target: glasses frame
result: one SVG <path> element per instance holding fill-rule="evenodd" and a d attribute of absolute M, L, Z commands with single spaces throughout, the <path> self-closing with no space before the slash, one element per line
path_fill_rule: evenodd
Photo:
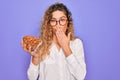
<path fill-rule="evenodd" d="M 59 21 L 59 26 L 60 25 L 63 26 L 67 23 L 68 19 L 67 18 L 62 18 L 58 20 L 54 19 L 52 20 L 55 20 L 55 25 L 52 25 L 51 23 L 52 19 L 49 21 L 50 25 L 54 27 L 55 26 L 58 24 Z M 65 24 L 61 24 L 61 22 L 60 21 L 63 19 L 65 20 Z"/>

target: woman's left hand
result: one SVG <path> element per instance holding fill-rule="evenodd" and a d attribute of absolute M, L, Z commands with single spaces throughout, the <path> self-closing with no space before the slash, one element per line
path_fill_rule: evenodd
<path fill-rule="evenodd" d="M 66 57 L 70 55 L 72 53 L 69 45 L 70 43 L 70 38 L 71 32 L 69 32 L 67 36 L 65 34 L 62 30 L 62 29 L 58 27 L 56 33 L 56 34 L 59 44 L 65 53 L 65 55 Z"/>

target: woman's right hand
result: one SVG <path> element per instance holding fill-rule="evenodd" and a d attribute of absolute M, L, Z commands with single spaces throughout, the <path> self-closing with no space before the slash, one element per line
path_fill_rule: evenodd
<path fill-rule="evenodd" d="M 25 51 L 29 53 L 32 57 L 32 62 L 34 65 L 38 65 L 39 63 L 39 55 L 36 51 L 41 44 L 41 39 L 33 36 L 24 36 L 21 42 L 22 47 L 24 50 Z"/>
<path fill-rule="evenodd" d="M 32 36 L 24 36 L 21 42 L 22 47 L 24 50 L 25 51 L 29 53 L 32 57 L 32 63 L 37 66 L 39 63 L 39 55 L 40 54 L 36 53 L 36 49 L 39 47 L 41 40 L 40 38 L 36 38 Z"/>
<path fill-rule="evenodd" d="M 41 39 L 37 37 L 28 35 L 24 36 L 23 36 L 21 44 L 24 50 L 30 54 L 34 57 L 38 57 L 38 55 L 36 51 L 40 45 Z"/>
<path fill-rule="evenodd" d="M 27 48 L 27 46 L 23 41 L 22 39 L 21 44 L 21 45 L 25 52 L 26 51 L 28 53 L 33 57 L 37 58 L 38 56 L 38 55 L 35 51 L 30 48 L 32 47 Z"/>

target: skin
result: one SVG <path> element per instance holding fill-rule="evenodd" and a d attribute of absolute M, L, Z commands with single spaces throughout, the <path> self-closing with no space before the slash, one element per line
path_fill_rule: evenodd
<path fill-rule="evenodd" d="M 60 25 L 58 21 L 56 26 L 50 26 L 52 27 L 53 35 L 53 42 L 55 43 L 58 50 L 59 52 L 60 48 L 62 48 L 66 57 L 67 57 L 72 54 L 72 52 L 69 45 L 70 43 L 70 34 L 72 33 L 68 33 L 67 37 L 65 34 L 65 33 L 68 26 L 67 27 L 68 22 L 63 26 Z M 38 54 L 35 54 L 34 50 L 32 53 L 30 49 L 28 50 L 27 51 L 26 46 L 25 43 L 24 45 L 22 41 L 22 46 L 24 50 L 30 54 L 31 54 L 32 58 L 32 62 L 34 65 L 38 65 L 39 63 Z M 58 11 L 54 11 L 52 14 L 52 18 L 57 20 L 57 21 L 61 19 L 62 17 L 66 18 L 66 14 L 65 16 L 64 12 L 57 10 Z"/>
<path fill-rule="evenodd" d="M 54 28 L 52 25 L 53 33 L 54 33 L 53 36 L 53 41 L 55 42 L 59 52 L 60 48 L 62 48 L 64 52 L 66 57 L 70 55 L 72 53 L 70 47 L 69 48 L 70 38 L 70 34 L 72 33 L 69 33 L 66 37 L 65 33 L 67 28 L 68 21 L 64 26 L 61 26 L 58 22 L 57 24 Z M 60 11 L 56 11 L 52 13 L 52 18 L 56 19 L 58 21 L 61 17 L 65 17 L 67 16 L 63 13 L 65 12 Z"/>

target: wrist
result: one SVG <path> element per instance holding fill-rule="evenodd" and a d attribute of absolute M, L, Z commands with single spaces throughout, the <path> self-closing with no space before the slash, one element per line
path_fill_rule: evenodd
<path fill-rule="evenodd" d="M 32 62 L 34 65 L 38 65 L 39 60 L 38 57 L 36 57 L 32 56 Z"/>
<path fill-rule="evenodd" d="M 67 48 L 64 50 L 65 54 L 66 58 L 67 57 L 72 54 L 72 52 L 69 46 L 68 48 Z"/>

